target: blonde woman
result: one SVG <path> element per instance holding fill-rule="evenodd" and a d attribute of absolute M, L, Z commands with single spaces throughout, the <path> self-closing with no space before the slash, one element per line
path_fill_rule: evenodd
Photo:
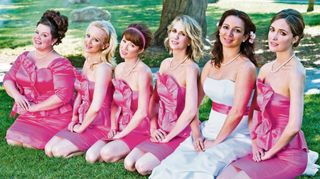
<path fill-rule="evenodd" d="M 86 59 L 81 74 L 76 71 L 76 78 L 75 87 L 78 93 L 74 103 L 73 114 L 72 119 L 67 128 L 56 134 L 48 143 L 45 148 L 45 155 L 57 157 L 69 157 L 78 153 L 84 152 L 98 140 L 106 136 L 110 128 L 110 117 L 113 89 L 111 81 L 112 77 L 113 66 L 111 62 L 117 45 L 117 39 L 115 30 L 110 22 L 104 21 L 96 21 L 89 24 L 84 41 L 84 51 Z"/>
<path fill-rule="evenodd" d="M 202 54 L 201 28 L 195 20 L 188 16 L 184 15 L 175 18 L 172 23 L 168 26 L 168 36 L 165 40 L 165 46 L 169 49 L 173 56 L 163 61 L 160 68 L 157 78 L 156 88 L 153 93 L 151 104 L 150 116 L 151 116 L 150 138 L 139 144 L 125 159 L 124 163 L 126 169 L 132 171 L 136 170 L 143 175 L 150 174 L 153 168 L 160 164 L 161 161 L 173 152 L 178 145 L 190 134 L 190 129 L 189 124 L 197 112 L 197 80 L 199 76 L 199 67 L 195 62 Z"/>
<path fill-rule="evenodd" d="M 120 43 L 119 52 L 124 61 L 115 68 L 115 76 L 112 82 L 115 89 L 113 97 L 111 117 L 111 129 L 107 137 L 98 141 L 90 148 L 86 154 L 86 160 L 91 163 L 93 163 L 98 160 L 108 162 L 114 162 L 119 160 L 126 156 L 135 146 L 148 137 L 149 125 L 149 119 L 147 115 L 150 98 L 152 90 L 152 76 L 151 69 L 138 57 L 150 44 L 152 38 L 152 34 L 148 27 L 142 24 L 130 24 L 126 30 L 122 34 L 122 39 Z"/>
<path fill-rule="evenodd" d="M 249 153 L 251 146 L 250 138 L 247 123 L 247 115 L 248 103 L 252 95 L 255 79 L 255 65 L 253 42 L 253 36 L 252 35 L 255 31 L 255 26 L 250 19 L 248 15 L 241 11 L 232 9 L 224 12 L 219 22 L 216 34 L 216 40 L 212 51 L 213 59 L 207 62 L 202 71 L 199 88 L 199 101 L 201 101 L 205 93 L 212 101 L 212 108 L 208 120 L 198 125 L 198 121 L 194 120 L 191 124 L 193 136 L 187 138 L 172 154 L 162 161 L 160 165 L 154 169 L 150 178 L 213 178 L 218 175 L 222 168 L 232 161 Z"/>

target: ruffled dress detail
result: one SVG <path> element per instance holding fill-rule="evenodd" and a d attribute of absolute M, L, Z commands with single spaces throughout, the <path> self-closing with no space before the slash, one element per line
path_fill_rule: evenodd
<path fill-rule="evenodd" d="M 172 130 L 176 123 L 185 106 L 185 99 L 186 89 L 178 84 L 172 76 L 166 74 L 162 74 L 158 73 L 157 75 L 156 90 L 158 98 L 159 105 L 158 122 L 158 127 L 168 133 Z M 189 136 L 190 132 L 190 127 L 188 126 L 177 136 L 167 143 L 152 143 L 149 138 L 143 142 L 136 147 L 147 153 L 148 152 L 152 153 L 155 156 L 161 161 L 175 150 L 178 146 L 185 138 Z"/>
<path fill-rule="evenodd" d="M 115 89 L 113 96 L 114 103 L 117 105 L 117 111 L 115 117 L 117 124 L 117 129 L 118 131 L 122 131 L 128 124 L 132 118 L 138 107 L 138 93 L 137 91 L 133 91 L 130 87 L 124 80 L 118 79 L 113 79 L 112 82 Z M 144 118 L 137 127 L 126 136 L 120 139 L 121 140 L 126 143 L 128 147 L 129 147 L 131 151 L 134 147 L 147 138 L 148 138 L 149 134 L 149 118 Z"/>
<path fill-rule="evenodd" d="M 258 109 L 254 111 L 253 122 L 253 131 L 251 131 L 251 137 L 256 140 L 257 147 L 266 151 L 270 150 L 276 143 L 279 139 L 289 121 L 290 102 L 290 98 L 282 95 L 275 92 L 269 84 L 264 82 L 264 80 L 258 79 L 257 84 L 258 93 L 257 100 Z M 287 146 L 286 146 L 272 158 L 268 160 L 259 162 L 254 162 L 252 159 L 252 154 L 231 164 L 243 170 L 253 179 L 258 178 L 268 179 L 275 178 L 294 178 L 302 174 L 307 164 L 307 145 L 302 131 L 300 130 L 292 139 Z"/>
<path fill-rule="evenodd" d="M 114 90 L 111 81 L 110 84 L 104 88 L 107 89 L 105 98 L 103 103 L 98 113 L 90 125 L 81 133 L 77 133 L 71 132 L 66 128 L 58 133 L 56 136 L 63 138 L 68 140 L 78 147 L 80 151 L 85 151 L 97 141 L 107 136 L 109 129 L 110 131 L 111 122 L 110 118 L 111 112 L 111 105 L 113 92 Z M 89 108 L 93 99 L 95 83 L 89 80 L 83 75 L 79 72 L 75 70 L 74 72 L 76 77 L 75 88 L 80 95 L 81 101 L 79 106 L 73 110 L 77 111 L 79 119 L 79 123 L 83 122 L 85 115 Z"/>
<path fill-rule="evenodd" d="M 55 95 L 59 97 L 64 104 L 54 109 L 35 112 L 24 112 L 15 104 L 14 104 L 11 115 L 20 114 L 13 124 L 8 130 L 6 136 L 7 140 L 12 140 L 24 143 L 38 149 L 43 149 L 47 142 L 59 131 L 67 126 L 70 121 L 72 114 L 72 101 L 74 94 L 74 88 L 73 84 L 75 78 L 73 72 L 74 68 L 68 60 L 64 58 L 59 58 L 55 59 L 49 64 L 47 68 L 37 68 L 33 60 L 28 55 L 28 50 L 18 57 L 8 73 L 7 72 L 4 78 L 4 82 L 8 80 L 13 81 L 16 85 L 20 93 L 26 97 L 30 103 L 39 103 L 46 100 L 53 95 Z"/>

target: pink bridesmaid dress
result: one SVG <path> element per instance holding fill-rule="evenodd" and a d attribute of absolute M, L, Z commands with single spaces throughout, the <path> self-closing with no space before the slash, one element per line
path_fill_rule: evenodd
<path fill-rule="evenodd" d="M 185 104 L 185 99 L 186 89 L 178 84 L 172 76 L 166 74 L 162 74 L 158 73 L 157 76 L 156 92 L 157 92 L 159 104 L 158 123 L 158 127 L 167 133 L 171 131 L 176 124 L 177 120 L 182 112 L 184 108 Z M 190 135 L 190 128 L 188 125 L 182 132 L 167 143 L 156 143 L 152 142 L 148 139 L 139 144 L 137 148 L 146 153 L 149 152 L 155 156 L 161 161 L 173 152 L 179 145 L 182 142 Z"/>
<path fill-rule="evenodd" d="M 30 52 L 25 52 L 19 56 L 8 73 L 4 76 L 4 81 L 9 80 L 14 82 L 21 94 L 25 96 L 30 103 L 39 103 L 54 95 L 58 96 L 63 101 L 62 105 L 54 109 L 35 112 L 26 112 L 22 113 L 19 109 L 16 104 L 13 107 L 12 114 L 21 113 L 10 128 L 8 130 L 6 136 L 7 140 L 12 140 L 24 143 L 38 149 L 43 149 L 47 142 L 59 131 L 67 126 L 72 116 L 72 99 L 74 92 L 74 78 L 73 67 L 67 59 L 61 58 L 54 59 L 46 68 L 37 68 L 32 58 L 26 55 Z"/>
<path fill-rule="evenodd" d="M 130 87 L 124 80 L 118 79 L 114 79 L 112 80 L 115 90 L 113 96 L 114 103 L 117 105 L 117 110 L 115 118 L 117 123 L 117 129 L 118 131 L 122 131 L 128 124 L 132 118 L 138 107 L 138 91 L 133 91 Z M 137 145 L 149 137 L 149 118 L 144 118 L 137 127 L 126 136 L 120 139 L 122 141 L 126 143 L 126 144 L 129 148 L 131 150 Z M 150 87 L 151 91 L 152 87 Z"/>
<path fill-rule="evenodd" d="M 270 150 L 279 139 L 287 124 L 289 119 L 290 99 L 287 97 L 277 93 L 275 93 L 270 85 L 262 80 L 258 79 L 257 84 L 258 91 L 257 102 L 259 109 L 254 112 L 253 121 L 254 126 L 251 137 L 256 140 L 257 147 L 266 151 Z M 252 161 L 252 154 L 238 160 L 231 164 L 232 165 L 244 171 L 253 179 L 271 179 L 275 178 L 288 179 L 295 178 L 303 173 L 307 165 L 307 147 L 303 132 L 300 130 L 294 137 L 287 146 L 286 146 L 271 159 L 259 162 Z"/>
<path fill-rule="evenodd" d="M 112 83 L 108 83 L 110 85 L 106 86 L 107 92 L 104 101 L 100 110 L 91 124 L 81 133 L 77 133 L 71 132 L 66 128 L 55 135 L 57 136 L 66 139 L 76 145 L 80 151 L 85 151 L 97 141 L 107 136 L 108 130 L 109 132 L 111 122 L 110 121 L 111 105 L 113 92 L 113 88 Z M 85 115 L 89 108 L 91 104 L 93 97 L 95 83 L 87 79 L 86 77 L 75 70 L 76 78 L 75 84 L 75 88 L 80 95 L 81 101 L 79 106 L 75 110 L 77 111 L 79 118 L 79 123 L 83 122 Z"/>

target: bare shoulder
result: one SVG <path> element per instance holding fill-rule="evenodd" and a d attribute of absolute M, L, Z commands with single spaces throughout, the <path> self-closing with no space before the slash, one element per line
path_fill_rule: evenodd
<path fill-rule="evenodd" d="M 189 61 L 186 61 L 185 66 L 188 73 L 190 72 L 194 72 L 199 73 L 200 69 L 198 65 L 198 64 L 191 60 L 187 60 Z"/>
<path fill-rule="evenodd" d="M 167 69 L 169 65 L 172 58 L 170 57 L 165 59 L 161 62 L 160 66 L 160 70 L 165 69 Z"/>
<path fill-rule="evenodd" d="M 290 78 L 290 79 L 295 80 L 304 79 L 306 75 L 306 71 L 304 67 L 300 61 L 301 60 L 297 58 L 297 59 L 293 61 L 292 66 L 292 67 L 289 72 Z"/>
<path fill-rule="evenodd" d="M 258 78 L 264 79 L 267 74 L 271 71 L 272 63 L 274 62 L 267 62 L 266 64 L 262 65 L 261 69 L 260 67 Z"/>
<path fill-rule="evenodd" d="M 250 61 L 251 60 L 245 57 L 242 57 L 239 65 L 239 69 L 241 72 L 256 73 L 256 66 Z"/>
<path fill-rule="evenodd" d="M 152 73 L 151 68 L 149 66 L 142 62 L 143 63 L 139 63 L 136 68 L 137 72 L 138 72 L 139 76 L 142 75 L 151 75 Z"/>
<path fill-rule="evenodd" d="M 124 65 L 124 62 L 120 62 L 122 63 L 117 64 L 114 70 L 115 74 L 118 74 L 120 72 Z"/>

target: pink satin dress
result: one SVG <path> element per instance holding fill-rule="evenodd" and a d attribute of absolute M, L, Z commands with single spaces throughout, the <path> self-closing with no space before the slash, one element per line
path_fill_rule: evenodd
<path fill-rule="evenodd" d="M 59 131 L 67 126 L 72 116 L 72 100 L 74 93 L 74 79 L 75 79 L 73 71 L 74 68 L 68 60 L 64 58 L 59 58 L 55 59 L 49 64 L 47 68 L 37 68 L 34 62 L 34 60 L 27 56 L 29 52 L 25 52 L 19 56 L 11 68 L 9 72 L 5 75 L 4 80 L 5 81 L 9 80 L 14 82 L 22 95 L 23 95 L 32 103 L 39 103 L 47 99 L 53 95 L 55 95 L 60 98 L 63 103 L 62 105 L 54 109 L 35 112 L 21 112 L 16 104 L 13 107 L 12 114 L 21 113 L 12 125 L 8 130 L 6 136 L 6 140 L 12 140 L 24 143 L 38 149 L 43 149 L 47 142 Z"/>
<path fill-rule="evenodd" d="M 253 121 L 253 130 L 251 133 L 252 138 L 256 140 L 257 147 L 266 151 L 271 149 L 279 139 L 287 124 L 289 119 L 290 99 L 287 97 L 277 93 L 275 93 L 270 85 L 262 80 L 258 79 L 257 84 L 258 91 L 257 102 L 259 109 L 254 112 Z M 302 131 L 300 130 L 294 137 L 287 146 L 286 146 L 271 159 L 259 162 L 252 161 L 252 154 L 238 160 L 231 164 L 232 165 L 244 171 L 253 179 L 272 179 L 276 178 L 287 179 L 292 179 L 302 174 L 307 166 L 307 145 Z"/>
<path fill-rule="evenodd" d="M 117 111 L 115 117 L 117 123 L 117 127 L 118 131 L 122 131 L 128 124 L 132 118 L 138 107 L 138 91 L 133 91 L 130 87 L 124 80 L 118 79 L 114 79 L 112 80 L 115 90 L 113 96 L 114 103 L 117 105 Z M 126 144 L 129 148 L 131 150 L 137 145 L 146 139 L 149 138 L 149 118 L 144 118 L 137 127 L 126 136 L 120 139 L 122 141 L 126 143 Z M 151 87 L 150 90 L 152 89 Z"/>
<path fill-rule="evenodd" d="M 176 124 L 177 120 L 182 112 L 184 108 L 185 104 L 185 99 L 186 89 L 178 84 L 172 76 L 166 74 L 162 74 L 158 73 L 157 76 L 156 92 L 157 92 L 159 105 L 158 120 L 158 127 L 164 131 L 168 134 L 173 128 Z M 150 141 L 150 139 L 147 139 L 137 146 L 137 148 L 146 153 L 149 152 L 155 156 L 161 161 L 173 152 L 179 145 L 182 142 L 190 135 L 190 126 L 188 126 L 179 134 L 167 143 L 155 143 Z"/>
<path fill-rule="evenodd" d="M 111 121 L 110 120 L 111 108 L 112 96 L 114 90 L 111 81 L 110 84 L 105 87 L 107 93 L 104 100 L 103 104 L 98 113 L 90 125 L 81 133 L 77 133 L 71 132 L 66 128 L 58 133 L 56 136 L 63 138 L 68 140 L 78 147 L 79 151 L 86 151 L 90 147 L 97 141 L 107 136 L 108 132 L 110 128 Z M 76 71 L 75 70 L 76 77 L 75 88 L 80 95 L 81 101 L 79 106 L 73 110 L 77 111 L 79 119 L 79 123 L 83 122 L 85 115 L 89 108 L 93 99 L 95 83 L 89 80 L 83 75 Z"/>

